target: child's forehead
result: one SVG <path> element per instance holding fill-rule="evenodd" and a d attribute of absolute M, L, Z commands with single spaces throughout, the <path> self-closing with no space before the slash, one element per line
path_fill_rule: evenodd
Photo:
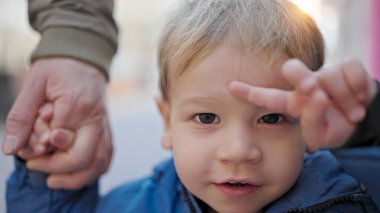
<path fill-rule="evenodd" d="M 197 63 L 194 63 L 185 70 L 181 72 L 174 67 L 170 70 L 174 73 L 171 78 L 171 83 L 174 87 L 172 89 L 180 84 L 188 84 L 191 82 L 190 87 L 193 89 L 199 87 L 201 87 L 207 90 L 220 86 L 221 91 L 225 89 L 231 81 L 241 81 L 258 86 L 270 87 L 289 88 L 281 73 L 282 64 L 288 59 L 287 55 L 284 53 L 279 55 L 273 59 L 265 53 L 250 54 L 236 48 L 229 46 L 220 46 L 212 51 L 204 57 L 198 59 Z"/>
<path fill-rule="evenodd" d="M 169 67 L 170 72 L 169 73 L 173 79 L 176 79 L 183 75 L 184 73 L 189 72 L 201 64 L 207 63 L 208 66 L 222 66 L 230 66 L 234 64 L 242 67 L 240 68 L 249 67 L 260 67 L 264 71 L 272 71 L 281 69 L 282 64 L 290 57 L 283 51 L 272 50 L 268 49 L 262 50 L 251 48 L 246 48 L 239 44 L 229 41 L 227 41 L 214 46 L 214 47 L 194 55 L 192 59 L 188 61 L 186 68 L 180 66 L 178 62 L 186 59 L 181 59 L 180 55 L 177 60 L 173 60 Z M 214 74 L 218 74 L 218 70 L 216 69 Z M 184 55 L 183 58 L 187 58 Z"/>

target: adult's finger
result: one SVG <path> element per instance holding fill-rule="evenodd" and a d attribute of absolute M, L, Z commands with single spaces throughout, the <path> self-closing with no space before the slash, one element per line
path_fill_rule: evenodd
<path fill-rule="evenodd" d="M 45 85 L 46 78 L 42 72 L 30 72 L 26 80 L 23 85 L 21 90 L 12 107 L 7 117 L 5 133 L 5 137 L 2 148 L 3 153 L 8 155 L 10 154 L 14 154 L 24 146 L 28 140 L 30 134 L 33 128 L 34 122 L 38 114 L 38 110 L 45 100 L 46 96 Z"/>
<path fill-rule="evenodd" d="M 63 150 L 67 150 L 71 147 L 75 140 L 75 136 L 76 136 L 74 132 L 69 130 L 63 129 L 55 129 L 51 131 L 51 132 L 49 140 L 52 145 L 56 148 L 62 151 Z"/>
<path fill-rule="evenodd" d="M 88 169 L 73 173 L 67 174 L 52 174 L 48 176 L 47 183 L 48 187 L 54 189 L 79 189 L 85 186 L 91 185 L 93 183 L 103 174 L 108 170 L 112 156 L 112 152 L 113 150 L 111 141 L 107 132 L 104 132 L 102 141 L 105 141 L 105 143 L 101 143 L 98 147 L 96 156 L 92 164 Z"/>
<path fill-rule="evenodd" d="M 55 73 L 55 75 L 49 76 L 49 81 L 47 85 L 48 92 L 50 100 L 54 100 L 54 116 L 51 122 L 52 128 L 63 128 L 75 130 L 81 126 L 90 119 L 97 116 L 102 116 L 105 112 L 104 94 L 106 82 L 104 76 L 100 70 L 93 66 L 82 62 L 70 59 L 55 59 L 55 60 L 47 62 L 47 64 L 56 63 L 63 69 L 60 73 Z"/>

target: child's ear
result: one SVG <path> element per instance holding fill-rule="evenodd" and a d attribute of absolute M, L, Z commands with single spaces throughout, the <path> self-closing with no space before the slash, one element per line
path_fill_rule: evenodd
<path fill-rule="evenodd" d="M 156 101 L 157 108 L 158 108 L 164 123 L 164 131 L 161 140 L 161 146 L 165 149 L 170 149 L 172 148 L 171 137 L 170 138 L 171 134 L 170 115 L 170 107 L 168 102 L 161 98 L 157 98 Z"/>

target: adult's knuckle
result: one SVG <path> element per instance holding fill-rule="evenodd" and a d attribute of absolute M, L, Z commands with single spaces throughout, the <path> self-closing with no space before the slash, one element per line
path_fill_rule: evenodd
<path fill-rule="evenodd" d="M 28 123 L 33 121 L 34 116 L 32 116 L 32 114 L 26 111 L 20 110 L 12 110 L 14 111 L 10 111 L 7 116 L 7 121 L 8 125 L 13 125 L 21 123 Z"/>
<path fill-rule="evenodd" d="M 78 113 L 82 113 L 80 114 L 87 113 L 95 111 L 93 110 L 99 111 L 100 108 L 101 110 L 101 105 L 100 101 L 95 100 L 92 98 L 80 98 L 77 103 L 77 109 Z"/>

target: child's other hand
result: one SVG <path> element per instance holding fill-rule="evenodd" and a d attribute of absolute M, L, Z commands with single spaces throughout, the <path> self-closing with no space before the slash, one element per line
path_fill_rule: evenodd
<path fill-rule="evenodd" d="M 312 74 L 316 77 L 318 86 L 326 93 L 332 102 L 345 116 L 349 120 L 354 123 L 360 122 L 365 116 L 366 109 L 369 104 L 374 98 L 377 92 L 376 83 L 367 72 L 359 61 L 354 60 L 350 60 L 340 65 L 328 67 L 324 67 L 319 71 Z M 297 63 L 302 63 L 298 61 Z"/>
<path fill-rule="evenodd" d="M 53 106 L 51 103 L 47 103 L 40 108 L 38 117 L 35 122 L 32 133 L 29 139 L 27 146 L 19 151 L 18 151 L 17 155 L 21 158 L 25 160 L 29 160 L 50 154 L 57 150 L 64 151 L 69 149 L 74 141 L 75 135 L 73 132 L 65 129 L 57 129 L 51 130 L 49 124 L 52 118 L 53 114 Z"/>
<path fill-rule="evenodd" d="M 365 116 L 365 110 L 376 94 L 376 85 L 363 68 L 359 62 L 353 61 L 348 62 L 338 67 L 330 68 L 323 68 L 321 71 L 312 73 L 302 62 L 293 59 L 285 63 L 283 67 L 283 74 L 286 80 L 296 88 L 292 91 L 288 91 L 276 89 L 256 87 L 239 82 L 232 82 L 230 86 L 231 93 L 237 97 L 252 104 L 267 108 L 276 112 L 289 114 L 300 119 L 303 136 L 308 147 L 308 151 L 314 151 L 320 148 L 333 148 L 342 146 L 355 130 L 356 126 Z"/>

